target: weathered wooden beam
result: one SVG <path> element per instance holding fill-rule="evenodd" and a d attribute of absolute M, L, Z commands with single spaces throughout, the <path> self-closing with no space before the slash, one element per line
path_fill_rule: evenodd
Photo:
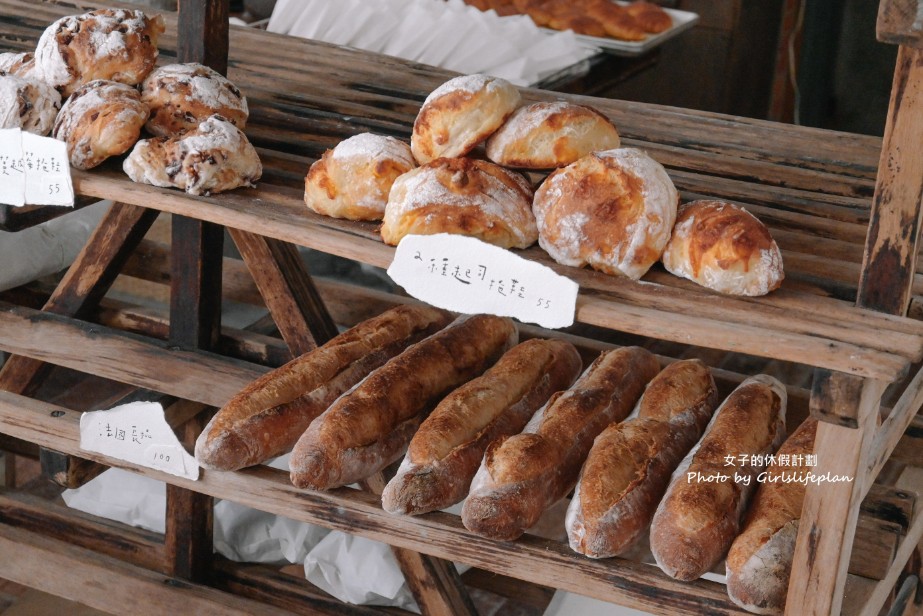
<path fill-rule="evenodd" d="M 876 35 L 879 41 L 887 43 L 902 45 L 910 47 L 923 48 L 923 4 L 918 0 L 880 0 L 876 28 Z"/>
<path fill-rule="evenodd" d="M 229 34 L 229 5 L 227 0 L 180 0 L 178 4 L 178 16 L 177 58 L 179 62 L 196 62 L 206 65 L 222 74 L 227 72 Z"/>
<path fill-rule="evenodd" d="M 810 403 L 810 415 L 819 421 L 832 423 L 855 429 L 858 425 L 858 408 L 853 404 L 843 404 L 848 400 L 857 399 L 861 389 L 862 381 L 852 376 L 839 372 L 834 372 L 820 368 L 815 368 Z"/>

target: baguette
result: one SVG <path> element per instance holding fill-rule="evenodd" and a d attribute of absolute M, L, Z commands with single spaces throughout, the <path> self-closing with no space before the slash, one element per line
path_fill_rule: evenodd
<path fill-rule="evenodd" d="M 200 465 L 207 469 L 234 470 L 260 463 L 289 451 L 311 422 L 338 397 L 374 370 L 409 346 L 448 324 L 451 319 L 449 313 L 429 307 L 408 305 L 393 308 L 338 335 L 323 345 L 258 378 L 236 395 L 212 418 L 196 441 L 195 456 Z"/>
<path fill-rule="evenodd" d="M 712 568 L 726 553 L 739 530 L 742 514 L 754 490 L 757 476 L 764 467 L 750 462 L 753 456 L 764 456 L 775 451 L 785 436 L 785 417 L 786 395 L 784 387 L 775 379 L 766 375 L 758 375 L 744 381 L 720 406 L 699 444 L 688 454 L 674 474 L 664 498 L 658 506 L 652 522 L 650 536 L 651 550 L 658 565 L 671 577 L 684 581 L 697 579 Z M 745 455 L 749 462 L 729 466 L 729 460 L 738 460 Z"/>
<path fill-rule="evenodd" d="M 501 437 L 519 433 L 534 413 L 556 392 L 568 388 L 581 372 L 582 363 L 578 352 L 572 344 L 558 340 L 533 339 L 520 344 L 509 351 L 486 373 L 462 386 L 445 398 L 422 424 L 410 443 L 406 456 L 395 476 L 387 485 L 382 495 L 383 508 L 388 512 L 414 515 L 445 508 L 463 500 L 488 444 Z"/>
<path fill-rule="evenodd" d="M 570 546 L 573 550 L 593 558 L 605 558 L 623 553 L 644 533 L 676 467 L 701 436 L 718 403 L 717 389 L 708 367 L 697 359 L 674 362 L 650 382 L 638 404 L 638 416 L 622 423 L 611 425 L 596 438 L 583 469 L 566 517 L 566 527 Z"/>
<path fill-rule="evenodd" d="M 413 434 L 432 409 L 448 392 L 483 372 L 517 341 L 518 333 L 513 320 L 487 315 L 459 317 L 448 327 L 415 344 L 374 372 L 335 402 L 311 424 L 295 445 L 290 462 L 292 483 L 300 488 L 325 490 L 362 480 L 396 460 L 405 450 Z"/>
<path fill-rule="evenodd" d="M 575 485 L 582 465 L 596 436 L 611 423 L 625 418 L 641 395 L 644 387 L 659 372 L 659 364 L 651 353 L 639 347 L 628 347 L 602 353 L 569 390 L 555 395 L 530 421 L 523 433 L 495 441 L 488 446 L 481 465 L 472 481 L 470 492 L 462 510 L 462 523 L 471 531 L 494 539 L 513 540 L 534 525 L 547 507 L 564 497 Z"/>
<path fill-rule="evenodd" d="M 781 446 L 775 459 L 768 467 L 747 514 L 744 529 L 731 546 L 726 563 L 728 595 L 735 604 L 751 612 L 759 614 L 780 614 L 784 612 L 795 545 L 810 467 L 804 465 L 784 464 L 781 456 L 802 456 L 813 453 L 817 422 L 809 417 Z"/>

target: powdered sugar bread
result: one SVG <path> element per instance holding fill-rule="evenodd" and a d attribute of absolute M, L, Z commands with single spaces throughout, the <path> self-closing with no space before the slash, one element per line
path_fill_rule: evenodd
<path fill-rule="evenodd" d="M 566 515 L 566 528 L 571 549 L 594 558 L 606 558 L 624 553 L 645 533 L 676 466 L 698 440 L 718 404 L 717 389 L 708 367 L 694 359 L 674 362 L 658 374 L 648 385 L 636 408 L 637 417 L 610 426 L 597 437 L 589 454 Z"/>
<path fill-rule="evenodd" d="M 58 92 L 43 82 L 20 76 L 0 73 L 0 128 L 19 128 L 25 131 L 44 136 L 51 131 L 61 105 L 61 98 Z"/>
<path fill-rule="evenodd" d="M 248 107 L 246 99 L 237 87 L 224 76 L 208 67 L 197 63 L 163 65 L 147 76 L 142 85 L 142 99 L 152 111 L 145 128 L 154 136 L 172 136 L 198 127 L 199 123 L 214 114 L 220 115 L 239 128 L 244 130 L 248 116 Z"/>
<path fill-rule="evenodd" d="M 565 166 L 592 152 L 619 148 L 620 139 L 616 128 L 606 116 L 594 109 L 568 102 L 540 102 L 519 108 L 486 142 L 486 153 L 488 158 L 498 164 L 510 167 L 536 169 L 547 169 Z"/>
<path fill-rule="evenodd" d="M 148 17 L 140 10 L 112 9 L 101 9 L 84 14 L 64 17 L 51 24 L 40 37 L 35 53 L 35 61 L 45 81 L 60 90 L 64 96 L 68 96 L 81 85 L 95 79 L 110 80 L 134 86 L 140 83 L 153 69 L 158 55 L 157 38 L 165 31 L 162 16 Z"/>
<path fill-rule="evenodd" d="M 411 140 L 412 154 L 421 165 L 440 157 L 458 157 L 466 154 L 496 131 L 519 105 L 521 98 L 517 88 L 504 79 L 478 74 L 455 77 L 432 91 L 423 104 L 415 120 Z"/>
<path fill-rule="evenodd" d="M 685 204 L 680 209 L 672 236 L 663 254 L 662 261 L 667 270 L 676 275 L 687 278 L 710 289 L 729 295 L 760 296 L 778 288 L 784 279 L 784 273 L 781 252 L 764 224 L 742 207 L 727 202 L 711 200 L 700 200 Z"/>
<path fill-rule="evenodd" d="M 141 102 L 139 92 L 134 88 L 114 81 L 95 80 L 81 86 L 70 96 L 58 115 L 54 126 L 53 137 L 66 142 L 71 165 L 78 169 L 91 169 L 110 157 L 120 155 L 129 150 L 138 140 L 148 113 L 147 107 Z"/>
<path fill-rule="evenodd" d="M 673 183 L 662 166 L 641 150 L 629 148 L 622 148 L 590 154 L 551 174 L 536 192 L 532 205 L 539 231 L 539 243 L 557 263 L 574 266 L 588 265 L 603 272 L 639 279 L 660 258 L 674 224 L 679 198 Z"/>
<path fill-rule="evenodd" d="M 382 494 L 382 505 L 387 512 L 415 515 L 448 507 L 462 500 L 468 492 L 471 480 L 477 470 L 487 446 L 496 439 L 520 432 L 534 413 L 556 392 L 568 388 L 581 372 L 582 364 L 578 351 L 569 342 L 534 338 L 520 344 L 503 355 L 498 362 L 483 374 L 455 390 L 440 402 L 433 412 L 422 424 L 410 443 L 406 455 L 395 476 L 387 485 Z"/>
<path fill-rule="evenodd" d="M 42 75 L 36 65 L 33 53 L 29 52 L 18 53 L 6 52 L 0 54 L 0 74 L 5 74 L 12 75 L 38 81 L 44 81 Z"/>
<path fill-rule="evenodd" d="M 362 133 L 342 141 L 312 164 L 305 179 L 305 204 L 313 211 L 323 215 L 354 220 L 379 220 L 383 218 L 392 185 L 398 177 L 416 167 L 409 145 L 395 137 Z"/>
<path fill-rule="evenodd" d="M 381 228 L 381 235 L 385 243 L 395 246 L 407 234 L 429 235 L 443 232 L 471 236 L 504 248 L 524 248 L 533 244 L 539 235 L 531 210 L 532 188 L 523 176 L 487 161 L 464 158 L 441 158 L 416 168 L 398 177 L 392 185 Z"/>
<path fill-rule="evenodd" d="M 784 460 L 792 461 L 813 453 L 817 426 L 817 420 L 809 418 L 787 438 L 766 470 L 766 480 L 760 484 L 748 511 L 742 532 L 734 541 L 726 558 L 727 590 L 731 600 L 748 611 L 759 614 L 780 614 L 784 612 L 795 545 L 806 488 L 806 479 L 812 469 L 806 464 L 784 464 Z"/>
<path fill-rule="evenodd" d="M 159 137 L 139 141 L 123 163 L 123 169 L 133 181 L 164 187 L 176 187 L 194 195 L 216 193 L 244 186 L 251 186 L 261 177 L 262 167 L 257 153 L 242 131 L 221 116 L 215 115 L 202 122 L 197 129 L 172 137 Z"/>

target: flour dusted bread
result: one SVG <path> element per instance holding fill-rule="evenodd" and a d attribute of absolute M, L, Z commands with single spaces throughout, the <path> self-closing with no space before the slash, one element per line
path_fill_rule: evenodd
<path fill-rule="evenodd" d="M 519 333 L 510 319 L 487 315 L 461 316 L 447 327 L 415 344 L 373 372 L 354 388 L 342 396 L 312 423 L 295 445 L 290 461 L 291 479 L 296 487 L 324 490 L 360 481 L 398 459 L 405 450 L 415 431 L 440 400 L 452 390 L 480 374 L 516 343 Z"/>
<path fill-rule="evenodd" d="M 668 240 L 676 217 L 678 193 L 663 167 L 640 149 L 621 148 L 590 154 L 551 174 L 536 192 L 533 203 L 533 210 L 539 230 L 539 243 L 558 263 L 574 266 L 588 265 L 603 272 L 639 279 L 659 259 Z"/>
<path fill-rule="evenodd" d="M 541 102 L 518 108 L 501 128 L 489 138 L 486 144 L 487 157 L 498 164 L 510 167 L 537 169 L 547 169 L 565 166 L 592 152 L 619 148 L 620 141 L 617 129 L 607 117 L 592 108 L 567 102 Z"/>
<path fill-rule="evenodd" d="M 817 420 L 808 418 L 783 444 L 766 470 L 766 476 L 759 486 L 747 514 L 743 530 L 733 543 L 726 559 L 727 592 L 733 602 L 748 611 L 759 614 L 780 614 L 784 612 L 797 534 L 806 488 L 806 479 L 812 468 L 804 464 L 784 464 L 783 460 L 794 460 L 813 453 L 817 426 Z"/>
<path fill-rule="evenodd" d="M 262 168 L 258 155 L 242 131 L 221 116 L 214 115 L 200 124 L 197 129 L 172 137 L 160 137 L 139 141 L 124 162 L 123 169 L 133 181 L 164 187 L 176 187 L 194 195 L 216 193 L 244 186 L 250 186 L 261 177 Z"/>
<path fill-rule="evenodd" d="M 110 157 L 120 155 L 132 148 L 138 140 L 148 113 L 147 107 L 141 102 L 139 92 L 134 88 L 114 81 L 94 80 L 78 88 L 68 99 L 61 109 L 54 124 L 53 136 L 67 143 L 67 149 L 71 165 L 78 169 L 86 170 L 97 166 Z"/>
<path fill-rule="evenodd" d="M 531 210 L 532 188 L 523 176 L 486 161 L 464 158 L 441 158 L 416 168 L 398 177 L 392 186 L 381 229 L 381 236 L 385 243 L 396 246 L 406 234 L 429 235 L 439 233 L 452 233 L 471 236 L 504 248 L 525 248 L 536 242 L 538 231 Z"/>
<path fill-rule="evenodd" d="M 744 381 L 720 406 L 698 445 L 687 455 L 674 474 L 664 498 L 658 506 L 651 525 L 650 546 L 657 564 L 671 577 L 685 581 L 695 580 L 715 566 L 726 553 L 739 530 L 743 513 L 756 486 L 756 477 L 764 468 L 757 460 L 775 451 L 785 437 L 785 417 L 786 393 L 780 382 L 766 375 L 758 375 Z M 740 477 L 750 477 L 749 483 L 735 479 L 735 473 Z M 729 465 L 727 460 L 742 460 L 734 465 Z"/>
<path fill-rule="evenodd" d="M 784 277 L 781 253 L 765 225 L 742 207 L 727 202 L 711 200 L 700 200 L 684 204 L 680 209 L 672 236 L 663 254 L 662 261 L 667 270 L 676 275 L 687 278 L 710 289 L 729 295 L 756 296 L 764 295 L 780 286 Z"/>
<path fill-rule="evenodd" d="M 305 180 L 304 202 L 313 212 L 338 218 L 375 221 L 383 218 L 392 185 L 398 177 L 416 167 L 409 145 L 394 137 L 362 132 L 342 141 L 333 148 L 326 151 L 321 158 L 311 165 Z"/>
<path fill-rule="evenodd" d="M 462 510 L 462 520 L 466 528 L 483 536 L 505 540 L 515 539 L 535 524 L 548 507 L 565 496 L 576 484 L 580 470 L 596 436 L 610 424 L 625 419 L 641 395 L 646 384 L 656 375 L 660 368 L 655 356 L 640 347 L 626 347 L 603 353 L 568 390 L 555 395 L 530 421 L 522 433 L 495 441 L 488 446 Z"/>
<path fill-rule="evenodd" d="M 383 508 L 388 512 L 414 515 L 448 507 L 462 500 L 465 496 L 487 446 L 498 438 L 519 433 L 534 413 L 556 392 L 568 388 L 579 375 L 582 365 L 578 352 L 570 343 L 558 340 L 531 339 L 511 349 L 493 366 L 482 375 L 461 386 L 443 399 L 428 418 L 424 421 L 411 441 L 406 455 L 395 476 L 387 485 L 382 495 Z"/>
<path fill-rule="evenodd" d="M 25 131 L 44 136 L 51 131 L 61 105 L 61 98 L 58 92 L 43 82 L 15 75 L 0 73 L 0 128 L 19 128 Z"/>
<path fill-rule="evenodd" d="M 171 136 L 197 128 L 202 121 L 215 114 L 220 115 L 239 128 L 244 130 L 248 116 L 248 107 L 246 99 L 235 85 L 221 74 L 206 66 L 196 63 L 182 63 L 163 66 L 150 73 L 143 81 L 141 99 L 150 108 L 150 116 L 146 125 L 147 131 L 156 136 Z"/>
<path fill-rule="evenodd" d="M 110 80 L 131 85 L 138 85 L 153 69 L 158 55 L 157 38 L 165 31 L 162 16 L 148 17 L 140 10 L 114 9 L 100 9 L 85 14 L 64 17 L 51 24 L 42 34 L 35 52 L 35 61 L 45 81 L 61 90 L 64 96 L 68 96 L 83 84 L 96 79 Z"/>
<path fill-rule="evenodd" d="M 33 52 L 14 53 L 10 52 L 0 53 L 0 74 L 12 75 L 38 81 L 43 81 L 42 75 L 36 66 Z"/>
<path fill-rule="evenodd" d="M 594 559 L 619 555 L 631 547 L 646 531 L 674 470 L 702 434 L 718 403 L 717 389 L 708 368 L 697 359 L 674 362 L 658 374 L 648 385 L 638 405 L 636 417 L 618 424 L 612 424 L 596 438 L 583 469 L 566 517 L 566 527 L 571 548 Z"/>
<path fill-rule="evenodd" d="M 412 154 L 421 165 L 440 157 L 458 157 L 466 154 L 496 131 L 519 105 L 521 98 L 517 88 L 504 79 L 478 74 L 455 77 L 432 91 L 425 100 L 415 120 L 411 140 Z"/>
<path fill-rule="evenodd" d="M 199 464 L 208 469 L 233 470 L 261 463 L 291 450 L 312 420 L 322 413 L 334 400 L 377 368 L 412 344 L 437 331 L 451 320 L 447 312 L 424 306 L 397 306 L 334 337 L 323 345 L 262 376 L 238 393 L 212 418 L 196 441 L 195 454 Z"/>

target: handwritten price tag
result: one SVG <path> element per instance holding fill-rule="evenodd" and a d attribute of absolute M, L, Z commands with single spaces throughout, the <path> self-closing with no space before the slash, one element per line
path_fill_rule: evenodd
<path fill-rule="evenodd" d="M 199 467 L 194 457 L 187 453 L 164 418 L 163 408 L 159 403 L 147 402 L 134 402 L 108 410 L 83 413 L 80 423 L 80 447 L 85 450 L 97 452 L 135 464 L 194 480 L 198 479 Z"/>
<path fill-rule="evenodd" d="M 511 317 L 550 328 L 561 328 L 573 324 L 578 290 L 578 284 L 539 264 L 522 258 L 509 251 L 467 236 L 447 234 L 405 236 L 399 244 L 393 260 L 387 271 L 390 277 L 411 295 L 434 306 L 469 314 L 482 313 Z"/>
<path fill-rule="evenodd" d="M 74 192 L 70 174 L 70 166 L 65 143 L 52 138 L 38 136 L 18 129 L 0 130 L 0 203 L 17 206 L 28 205 L 51 205 L 74 206 Z"/>

